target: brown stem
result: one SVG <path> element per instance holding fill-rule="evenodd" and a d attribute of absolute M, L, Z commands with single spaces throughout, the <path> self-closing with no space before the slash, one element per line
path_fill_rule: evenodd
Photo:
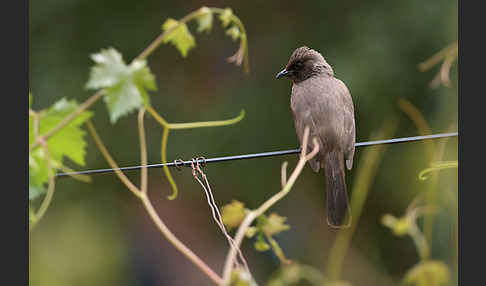
<path fill-rule="evenodd" d="M 307 161 L 314 157 L 319 152 L 319 146 L 316 139 L 313 139 L 314 147 L 313 151 L 306 155 L 307 141 L 309 132 L 308 127 L 305 128 L 300 158 L 296 167 L 282 190 L 274 195 L 255 210 L 249 211 L 237 231 L 234 240 L 235 247 L 230 249 L 226 257 L 223 273 L 223 280 L 226 285 L 229 281 L 233 267 L 237 252 L 236 251 L 240 246 L 248 228 L 255 219 L 288 194 L 304 167 Z"/>
<path fill-rule="evenodd" d="M 192 262 L 204 273 L 217 285 L 222 285 L 223 281 L 219 275 L 218 275 L 207 265 L 195 254 L 186 246 L 180 241 L 177 238 L 167 227 L 160 218 L 155 210 L 152 205 L 146 194 L 143 194 L 141 197 L 143 204 L 149 215 L 156 225 L 160 231 L 174 247 L 178 250 Z"/>
<path fill-rule="evenodd" d="M 142 108 L 139 111 L 138 117 L 139 139 L 140 143 L 141 163 L 142 167 L 141 172 L 141 185 L 140 190 L 143 194 L 147 192 L 147 154 L 146 141 L 144 125 L 144 118 L 145 110 L 146 109 Z"/>
<path fill-rule="evenodd" d="M 141 193 L 138 189 L 125 175 L 119 168 L 117 164 L 113 159 L 104 145 L 97 132 L 90 120 L 88 119 L 86 122 L 88 129 L 94 140 L 96 145 L 103 155 L 110 166 L 114 171 L 119 178 L 134 195 L 140 198 Z"/>

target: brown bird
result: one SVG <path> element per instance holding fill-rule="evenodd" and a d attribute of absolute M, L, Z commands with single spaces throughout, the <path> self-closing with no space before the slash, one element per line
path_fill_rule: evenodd
<path fill-rule="evenodd" d="M 340 80 L 334 77 L 333 69 L 319 52 L 304 46 L 297 49 L 293 52 L 285 69 L 278 73 L 276 79 L 286 77 L 293 81 L 290 102 L 297 135 L 301 145 L 305 127 L 309 125 L 309 139 L 316 137 L 319 143 L 319 153 L 308 162 L 314 172 L 318 172 L 323 167 L 326 180 L 327 204 L 327 223 L 333 227 L 345 227 L 350 225 L 351 215 L 347 223 L 343 221 L 348 210 L 348 198 L 346 188 L 344 165 L 345 160 L 348 171 L 352 168 L 355 146 L 355 130 L 354 109 L 351 95 L 345 84 Z M 312 143 L 308 143 L 308 149 L 313 149 Z"/>

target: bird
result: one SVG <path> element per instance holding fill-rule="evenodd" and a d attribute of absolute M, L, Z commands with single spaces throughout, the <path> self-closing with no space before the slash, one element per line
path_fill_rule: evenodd
<path fill-rule="evenodd" d="M 343 228 L 351 226 L 351 214 L 346 187 L 344 164 L 348 170 L 352 169 L 355 146 L 355 122 L 353 101 L 349 90 L 342 80 L 335 77 L 333 69 L 319 52 L 306 46 L 302 46 L 296 49 L 291 55 L 286 67 L 276 75 L 276 79 L 285 78 L 291 80 L 292 84 L 290 100 L 290 106 L 298 139 L 302 145 L 305 127 L 309 126 L 309 138 L 315 137 L 319 145 L 319 153 L 308 162 L 314 172 L 319 173 L 320 168 L 324 169 L 326 185 L 327 223 L 331 228 Z M 308 143 L 308 149 L 313 149 L 312 143 Z M 348 217 L 345 222 L 346 212 Z"/>

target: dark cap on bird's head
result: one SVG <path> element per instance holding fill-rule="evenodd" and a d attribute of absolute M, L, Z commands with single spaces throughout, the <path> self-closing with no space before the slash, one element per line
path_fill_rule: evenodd
<path fill-rule="evenodd" d="M 296 49 L 292 54 L 285 69 L 280 72 L 276 75 L 276 78 L 287 77 L 295 83 L 297 83 L 316 75 L 322 75 L 333 76 L 334 74 L 332 68 L 326 61 L 322 55 L 318 52 L 305 46 Z"/>

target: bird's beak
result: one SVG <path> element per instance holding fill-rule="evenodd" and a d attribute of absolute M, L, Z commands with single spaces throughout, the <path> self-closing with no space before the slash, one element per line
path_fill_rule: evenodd
<path fill-rule="evenodd" d="M 291 71 L 287 70 L 288 69 L 283 69 L 283 70 L 279 72 L 276 76 L 276 79 L 278 79 L 282 77 L 285 77 L 291 74 Z"/>

